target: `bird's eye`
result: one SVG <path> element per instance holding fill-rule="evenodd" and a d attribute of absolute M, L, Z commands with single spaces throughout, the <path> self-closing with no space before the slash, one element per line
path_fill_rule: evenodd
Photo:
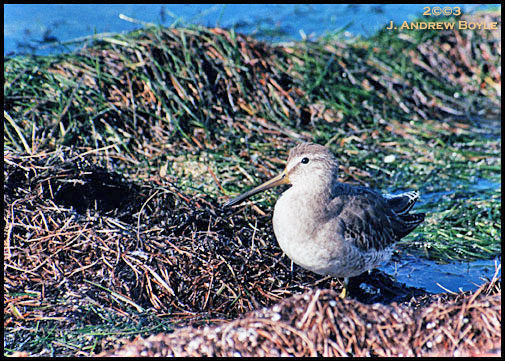
<path fill-rule="evenodd" d="M 302 165 L 303 164 L 305 164 L 309 163 L 309 158 L 305 157 L 301 160 Z"/>

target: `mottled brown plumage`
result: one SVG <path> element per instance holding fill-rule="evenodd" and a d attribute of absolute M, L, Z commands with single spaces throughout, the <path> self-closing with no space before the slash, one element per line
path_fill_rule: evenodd
<path fill-rule="evenodd" d="M 273 218 L 274 233 L 281 248 L 295 263 L 318 274 L 347 278 L 358 275 L 377 266 L 390 258 L 393 244 L 409 233 L 424 220 L 424 213 L 412 214 L 408 213 L 418 198 L 418 192 L 408 192 L 398 195 L 384 195 L 369 188 L 349 185 L 338 182 L 338 165 L 332 153 L 325 147 L 316 144 L 304 143 L 295 147 L 290 151 L 286 168 L 279 176 L 227 202 L 224 206 L 230 206 L 256 193 L 280 184 L 289 184 L 293 186 L 285 191 L 276 203 Z"/>

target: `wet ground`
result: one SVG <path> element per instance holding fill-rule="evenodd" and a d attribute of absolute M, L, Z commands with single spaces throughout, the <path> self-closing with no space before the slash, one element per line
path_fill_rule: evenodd
<path fill-rule="evenodd" d="M 391 261 L 378 269 L 392 276 L 400 283 L 404 283 L 408 286 L 423 289 L 430 293 L 441 293 L 449 291 L 456 292 L 474 290 L 493 277 L 497 264 L 501 264 L 501 254 L 492 259 L 469 261 L 448 260 L 444 262 L 431 260 L 418 254 L 414 255 L 406 251 L 399 251 Z M 500 183 L 485 179 L 478 179 L 473 183 L 464 183 L 459 180 L 455 182 L 459 191 L 478 197 L 485 197 L 486 191 L 492 191 L 502 187 Z M 434 204 L 439 201 L 445 196 L 452 194 L 457 190 L 451 190 L 422 194 L 418 203 L 419 207 L 425 204 Z M 501 271 L 497 274 L 501 275 Z"/>

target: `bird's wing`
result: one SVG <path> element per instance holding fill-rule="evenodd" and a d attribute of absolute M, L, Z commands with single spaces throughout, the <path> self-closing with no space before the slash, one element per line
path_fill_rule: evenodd
<path fill-rule="evenodd" d="M 403 222 L 389 206 L 387 200 L 377 193 L 360 191 L 353 194 L 337 194 L 328 205 L 326 215 L 328 217 L 327 222 L 332 222 L 332 227 L 348 242 L 352 242 L 353 245 L 361 250 L 382 250 L 390 246 L 399 239 L 398 235 L 401 234 L 404 227 Z"/>
<path fill-rule="evenodd" d="M 387 194 L 383 194 L 383 196 L 387 201 L 389 206 L 399 215 L 403 215 L 407 214 L 419 198 L 419 191 L 410 191 L 395 195 Z"/>

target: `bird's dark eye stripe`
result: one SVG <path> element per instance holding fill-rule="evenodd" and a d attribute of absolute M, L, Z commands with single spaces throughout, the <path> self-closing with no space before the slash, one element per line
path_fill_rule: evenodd
<path fill-rule="evenodd" d="M 307 164 L 309 162 L 309 158 L 305 157 L 301 160 L 302 165 L 303 164 Z"/>

